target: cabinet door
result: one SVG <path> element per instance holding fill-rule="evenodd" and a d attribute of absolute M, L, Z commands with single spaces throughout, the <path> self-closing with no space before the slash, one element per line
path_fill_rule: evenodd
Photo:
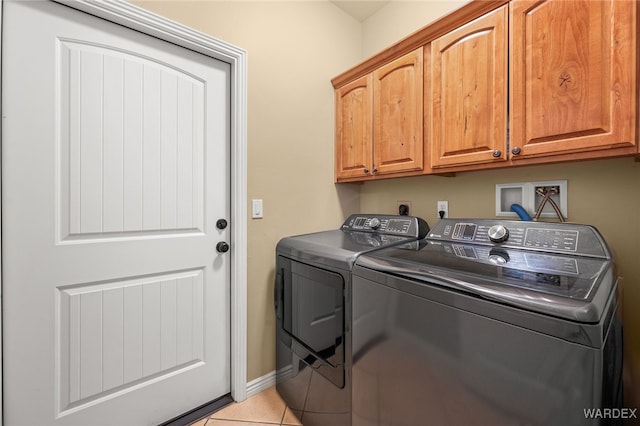
<path fill-rule="evenodd" d="M 635 146 L 636 47 L 636 1 L 555 1 L 516 1 L 511 3 L 511 34 L 512 60 L 511 71 L 512 151 L 514 160 L 525 157 Z"/>
<path fill-rule="evenodd" d="M 506 5 L 433 41 L 432 46 L 432 99 L 427 99 L 432 105 L 431 164 L 432 168 L 503 161 L 507 159 L 507 71 L 508 11 Z"/>
<path fill-rule="evenodd" d="M 335 90 L 336 101 L 335 170 L 336 180 L 343 178 L 365 177 L 369 175 L 371 167 L 372 155 L 372 94 L 371 75 L 367 75 Z"/>
<path fill-rule="evenodd" d="M 380 174 L 418 170 L 423 169 L 423 82 L 422 47 L 378 69 L 373 72 L 374 95 L 373 162 L 375 174 Z"/>

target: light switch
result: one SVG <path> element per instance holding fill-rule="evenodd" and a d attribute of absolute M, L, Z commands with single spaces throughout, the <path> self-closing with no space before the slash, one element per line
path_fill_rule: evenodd
<path fill-rule="evenodd" d="M 252 218 L 255 219 L 263 218 L 263 200 L 261 199 L 253 199 L 252 202 Z"/>

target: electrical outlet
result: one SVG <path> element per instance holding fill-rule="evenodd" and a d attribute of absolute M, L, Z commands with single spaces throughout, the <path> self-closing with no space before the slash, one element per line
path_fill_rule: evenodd
<path fill-rule="evenodd" d="M 396 210 L 397 214 L 402 215 L 410 215 L 411 213 L 411 201 L 397 201 L 397 206 Z"/>
<path fill-rule="evenodd" d="M 436 213 L 438 218 L 445 218 L 449 217 L 448 212 L 448 201 L 437 201 L 437 209 Z M 441 217 L 441 213 L 439 212 L 444 212 L 443 216 Z"/>

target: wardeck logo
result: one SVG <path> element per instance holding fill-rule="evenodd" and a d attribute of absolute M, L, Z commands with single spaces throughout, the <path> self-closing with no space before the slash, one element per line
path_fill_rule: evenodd
<path fill-rule="evenodd" d="M 624 408 L 620 409 L 616 408 L 603 408 L 605 409 L 597 408 L 593 408 L 589 409 L 584 409 L 585 418 L 590 419 L 637 419 L 637 413 L 636 415 L 637 408 Z"/>

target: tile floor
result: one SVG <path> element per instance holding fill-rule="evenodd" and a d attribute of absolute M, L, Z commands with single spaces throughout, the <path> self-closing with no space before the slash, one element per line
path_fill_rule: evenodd
<path fill-rule="evenodd" d="M 233 403 L 214 413 L 190 425 L 191 426 L 251 426 L 296 425 L 301 426 L 302 424 L 289 409 L 276 390 L 274 386 L 255 395 L 240 403 Z"/>

